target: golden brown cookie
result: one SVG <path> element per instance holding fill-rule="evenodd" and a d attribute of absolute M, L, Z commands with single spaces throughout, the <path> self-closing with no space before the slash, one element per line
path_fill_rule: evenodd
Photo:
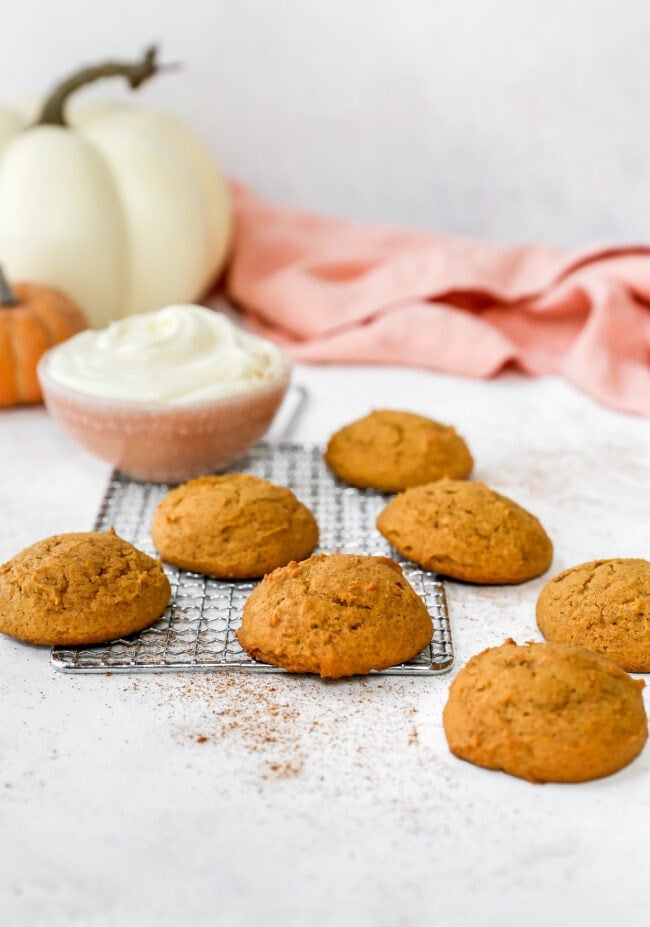
<path fill-rule="evenodd" d="M 528 580 L 542 573 L 549 567 L 552 557 L 552 544 L 538 519 L 510 499 L 495 492 L 480 482 L 452 481 L 445 480 L 408 490 L 392 499 L 376 520 L 378 529 L 401 554 L 427 569 L 454 578 L 480 584 L 514 584 Z"/>
<path fill-rule="evenodd" d="M 288 489 L 246 474 L 200 477 L 173 489 L 161 501 L 155 513 L 152 531 L 153 540 L 163 560 L 184 569 L 226 579 L 256 578 L 293 560 L 300 560 L 310 555 L 318 543 L 318 527 L 313 515 Z"/>
<path fill-rule="evenodd" d="M 252 592 L 244 607 L 242 625 L 237 636 L 244 649 L 256 659 L 283 667 L 292 672 L 309 672 L 332 678 L 366 673 L 404 662 L 419 653 L 431 640 L 433 631 L 431 619 L 423 602 L 408 583 L 399 566 L 388 558 L 335 553 L 316 555 L 301 563 L 292 563 L 269 574 Z"/>
<path fill-rule="evenodd" d="M 584 648 L 552 643 L 535 643 L 519 646 L 509 639 L 502 646 L 486 650 L 471 659 L 452 683 L 443 716 L 444 730 L 452 753 L 477 765 L 500 770 L 533 782 L 579 782 L 607 776 L 631 762 L 641 751 L 647 739 L 647 721 L 641 692 L 645 683 L 633 679 L 609 660 Z"/>
<path fill-rule="evenodd" d="M 110 531 L 61 534 L 44 539 L 23 550 L 0 568 L 0 631 L 30 643 L 70 646 L 99 643 L 126 636 L 149 626 L 164 612 L 170 597 L 170 585 L 160 563 Z"/>
<path fill-rule="evenodd" d="M 650 562 L 642 559 L 611 559 L 589 562 L 567 570 L 550 580 L 543 588 L 537 603 L 537 624 L 547 640 L 580 645 L 604 654 L 628 672 L 650 672 Z"/>
<path fill-rule="evenodd" d="M 451 426 L 444 425 L 423 416 L 408 412 L 389 410 L 376 410 L 336 432 L 330 440 L 325 453 L 325 461 L 339 479 L 358 488 L 373 488 L 383 492 L 395 492 L 414 486 L 425 484 L 446 477 L 461 479 L 469 475 L 473 466 L 473 460 L 466 444 Z"/>

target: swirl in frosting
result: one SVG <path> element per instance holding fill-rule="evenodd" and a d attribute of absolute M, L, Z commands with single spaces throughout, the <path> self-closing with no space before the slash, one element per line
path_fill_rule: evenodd
<path fill-rule="evenodd" d="M 173 305 L 157 311 L 135 315 L 110 323 L 107 328 L 97 331 L 89 330 L 79 333 L 52 350 L 47 365 L 48 374 L 60 384 L 85 393 L 106 398 L 149 403 L 162 406 L 183 404 L 232 396 L 276 381 L 286 373 L 288 363 L 281 351 L 268 341 L 241 330 L 222 313 L 193 305 Z"/>

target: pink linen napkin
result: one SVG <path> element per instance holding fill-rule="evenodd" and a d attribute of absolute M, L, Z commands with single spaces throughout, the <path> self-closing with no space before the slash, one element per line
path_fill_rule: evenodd
<path fill-rule="evenodd" d="M 650 246 L 606 247 L 573 254 L 543 245 L 505 246 L 421 232 L 362 225 L 267 204 L 239 185 L 233 185 L 236 220 L 234 252 L 226 281 L 226 294 L 244 312 L 248 326 L 283 346 L 297 361 L 404 364 L 474 377 L 492 377 L 511 364 L 531 375 L 561 374 L 604 403 L 624 411 L 650 416 Z"/>

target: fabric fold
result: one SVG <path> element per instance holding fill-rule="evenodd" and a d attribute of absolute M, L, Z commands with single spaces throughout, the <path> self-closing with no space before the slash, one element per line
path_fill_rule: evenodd
<path fill-rule="evenodd" d="M 640 245 L 602 247 L 573 253 L 542 245 L 500 245 L 411 230 L 368 226 L 271 205 L 238 184 L 232 186 L 236 217 L 234 251 L 225 285 L 227 296 L 241 309 L 250 328 L 282 345 L 295 359 L 308 362 L 361 363 L 408 365 L 472 377 L 493 377 L 510 364 L 529 375 L 561 374 L 602 402 L 620 410 L 650 416 L 650 246 Z"/>

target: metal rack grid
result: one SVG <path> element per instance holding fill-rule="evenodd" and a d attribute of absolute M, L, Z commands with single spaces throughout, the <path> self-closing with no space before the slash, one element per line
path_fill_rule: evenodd
<path fill-rule="evenodd" d="M 130 637 L 97 646 L 72 648 L 54 647 L 50 658 L 55 669 L 73 673 L 244 670 L 251 672 L 286 672 L 248 657 L 235 637 L 245 601 L 256 582 L 227 582 L 164 565 L 172 587 L 172 599 L 165 613 L 153 626 Z M 414 566 L 394 551 L 375 528 L 375 518 L 386 503 L 386 497 L 373 491 L 362 491 L 341 485 L 324 465 L 321 446 L 283 443 L 258 445 L 233 471 L 244 472 L 287 486 L 313 511 L 320 528 L 319 550 L 391 556 L 400 563 L 409 582 L 425 601 L 434 625 L 433 643 L 410 662 L 380 671 L 384 674 L 418 676 L 447 672 L 453 663 L 453 649 L 443 584 L 437 576 Z M 113 525 L 119 535 L 150 555 L 157 556 L 150 533 L 155 508 L 170 487 L 163 485 L 134 481 L 115 470 L 111 478 L 94 528 L 102 531 Z"/>

